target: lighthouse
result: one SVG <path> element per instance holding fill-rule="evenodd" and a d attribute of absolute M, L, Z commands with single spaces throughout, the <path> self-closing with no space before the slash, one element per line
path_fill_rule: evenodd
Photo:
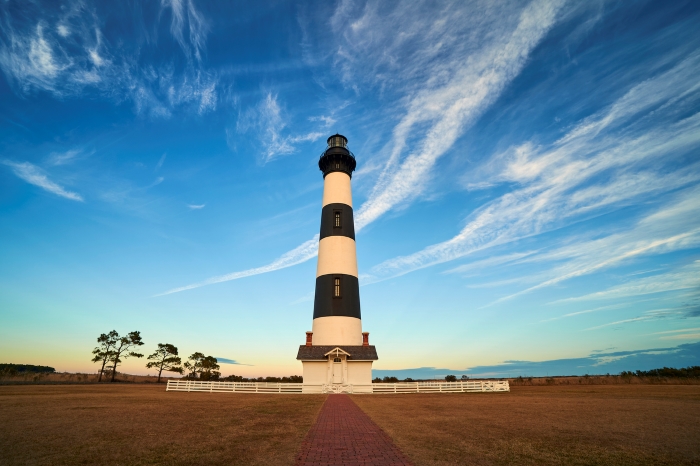
<path fill-rule="evenodd" d="M 312 330 L 306 333 L 306 344 L 300 346 L 297 358 L 302 362 L 305 391 L 315 391 L 321 386 L 323 391 L 344 392 L 354 392 L 371 391 L 371 370 L 373 361 L 378 359 L 375 346 L 369 344 L 369 333 L 362 331 L 358 274 L 351 185 L 352 174 L 356 166 L 354 154 L 347 147 L 348 139 L 338 133 L 328 138 L 326 148 L 320 157 L 318 164 L 324 178 L 324 182 Z"/>

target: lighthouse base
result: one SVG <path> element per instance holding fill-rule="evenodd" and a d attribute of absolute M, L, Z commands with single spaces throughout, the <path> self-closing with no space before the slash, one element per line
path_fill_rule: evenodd
<path fill-rule="evenodd" d="M 372 362 L 378 359 L 375 346 L 300 346 L 297 359 L 301 360 L 303 368 L 303 384 L 311 390 L 316 390 L 320 386 L 330 386 L 336 392 L 335 388 L 340 390 L 344 386 L 356 387 L 353 392 L 358 393 L 364 390 L 371 392 L 372 374 Z"/>

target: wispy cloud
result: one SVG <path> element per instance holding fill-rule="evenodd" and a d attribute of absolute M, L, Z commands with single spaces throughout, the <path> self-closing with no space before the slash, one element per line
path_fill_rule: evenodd
<path fill-rule="evenodd" d="M 82 202 L 83 198 L 78 194 L 67 190 L 58 184 L 50 180 L 42 169 L 28 162 L 23 162 L 19 163 L 6 160 L 2 160 L 1 163 L 11 168 L 15 175 L 28 183 L 39 187 L 53 194 L 69 199 Z"/>
<path fill-rule="evenodd" d="M 171 61 L 143 65 L 140 58 L 149 51 L 136 40 L 131 47 L 118 37 L 106 37 L 94 8 L 81 2 L 68 3 L 57 16 L 51 8 L 43 8 L 41 2 L 27 2 L 12 8 L 6 6 L 0 7 L 0 16 L 3 26 L 0 30 L 0 67 L 17 93 L 26 94 L 39 90 L 47 91 L 59 98 L 78 96 L 90 91 L 116 102 L 133 101 L 136 112 L 156 117 L 169 117 L 177 107 L 189 107 L 201 114 L 215 109 L 218 99 L 217 86 L 219 77 L 204 68 L 202 57 L 205 49 L 208 22 L 198 10 L 192 0 L 161 1 L 161 10 L 172 10 L 171 33 L 188 59 L 189 65 L 179 70 L 175 69 Z"/>
<path fill-rule="evenodd" d="M 606 310 L 615 309 L 619 308 L 623 306 L 622 304 L 617 304 L 615 305 L 611 305 L 598 307 L 575 312 L 568 313 L 563 315 L 547 319 L 540 321 L 543 323 L 581 315 L 586 314 L 603 311 Z"/>
<path fill-rule="evenodd" d="M 156 165 L 154 169 L 154 171 L 158 171 L 163 165 L 166 159 L 167 155 L 165 152 L 160 158 Z"/>
<path fill-rule="evenodd" d="M 260 143 L 264 150 L 260 157 L 262 163 L 267 163 L 279 157 L 296 152 L 295 144 L 315 141 L 322 137 L 324 133 L 313 131 L 303 135 L 290 136 L 284 134 L 287 126 L 286 119 L 282 115 L 282 109 L 279 104 L 277 95 L 272 93 L 268 92 L 257 106 L 248 109 L 239 116 L 236 126 L 236 132 L 243 134 L 253 131 L 257 133 Z"/>
<path fill-rule="evenodd" d="M 188 204 L 188 207 L 193 210 L 197 210 L 202 209 L 205 207 L 205 204 L 198 204 L 200 205 L 194 204 Z"/>
<path fill-rule="evenodd" d="M 462 265 L 446 271 L 445 273 L 456 273 L 460 274 L 469 273 L 476 270 L 482 270 L 487 268 L 505 264 L 520 260 L 538 252 L 536 251 L 526 251 L 524 252 L 519 252 L 498 256 L 496 256 Z"/>
<path fill-rule="evenodd" d="M 543 1 L 535 0 L 510 22 L 503 22 L 503 13 L 513 9 L 507 8 L 502 12 L 490 12 L 491 26 L 506 23 L 500 39 L 471 48 L 462 48 L 464 34 L 473 23 L 454 20 L 452 8 L 445 8 L 437 21 L 426 15 L 404 15 L 405 8 L 396 8 L 394 12 L 413 34 L 413 39 L 422 38 L 423 42 L 411 44 L 420 50 L 411 50 L 412 63 L 403 64 L 401 75 L 424 80 L 421 86 L 405 82 L 406 111 L 393 131 L 392 152 L 382 174 L 369 199 L 358 210 L 354 223 L 358 231 L 397 205 L 417 196 L 422 190 L 436 161 L 448 151 L 463 133 L 497 98 L 506 86 L 522 69 L 530 53 L 552 26 L 563 1 Z M 261 141 L 265 149 L 263 163 L 294 151 L 293 142 L 319 139 L 323 133 L 311 133 L 300 138 L 280 136 L 285 125 L 276 95 L 268 93 L 256 109 L 243 114 L 237 124 L 237 131 L 244 132 L 255 126 L 261 133 Z M 387 20 L 376 15 L 375 6 L 368 4 L 360 18 L 354 18 L 346 3 L 341 3 L 331 21 L 335 23 L 350 24 L 350 28 L 337 28 L 346 32 L 343 40 L 362 52 L 352 57 L 340 47 L 337 54 L 338 62 L 349 81 L 348 69 L 366 70 L 383 66 L 386 54 L 367 56 L 366 30 L 382 31 L 376 25 Z M 443 53 L 432 46 L 436 34 L 455 45 L 449 64 L 437 70 L 427 64 Z M 409 135 L 418 131 L 421 135 L 413 150 L 402 162 L 399 157 L 406 151 Z M 374 61 L 374 65 L 355 67 L 359 58 L 366 61 Z M 231 275 L 237 278 L 247 276 L 245 271 Z M 392 33 L 384 40 L 392 40 L 398 36 Z M 386 50 L 374 43 L 372 50 Z M 432 70 L 420 78 L 419 71 Z M 457 32 L 447 25 L 461 27 Z M 346 68 L 341 62 L 354 64 Z"/>
<path fill-rule="evenodd" d="M 406 113 L 394 129 L 391 144 L 392 150 L 383 172 L 369 199 L 358 210 L 355 229 L 361 229 L 400 203 L 404 206 L 407 201 L 421 193 L 436 161 L 447 152 L 464 132 L 495 100 L 507 85 L 522 69 L 530 53 L 555 22 L 556 14 L 563 2 L 533 1 L 521 14 L 515 31 L 504 34 L 504 39 L 488 45 L 485 49 L 467 57 L 458 69 L 446 71 L 450 78 L 436 82 L 429 78 L 426 87 L 413 94 L 408 100 Z M 401 162 L 401 157 L 405 152 L 409 154 Z M 409 147 L 409 137 L 415 142 Z"/>
<path fill-rule="evenodd" d="M 48 159 L 48 163 L 55 166 L 68 164 L 73 162 L 77 156 L 81 154 L 81 150 L 73 149 L 63 152 L 53 152 L 49 155 Z"/>
<path fill-rule="evenodd" d="M 319 234 L 315 237 L 283 255 L 271 263 L 267 265 L 242 271 L 211 278 L 200 282 L 185 286 L 172 289 L 160 294 L 154 295 L 154 297 L 162 296 L 213 284 L 220 283 L 250 276 L 261 274 L 278 270 L 302 263 L 316 256 L 318 252 L 318 248 Z"/>
<path fill-rule="evenodd" d="M 171 23 L 171 32 L 178 42 L 188 58 L 194 56 L 197 61 L 201 61 L 205 50 L 206 40 L 206 36 L 210 28 L 208 20 L 195 8 L 193 0 L 161 0 L 161 3 L 164 8 L 170 8 L 172 16 Z"/>
<path fill-rule="evenodd" d="M 400 275 L 422 268 L 450 261 L 487 248 L 556 229 L 586 218 L 594 213 L 646 196 L 671 191 L 697 182 L 700 177 L 699 164 L 682 167 L 673 163 L 700 145 L 700 114 L 696 113 L 679 120 L 676 107 L 683 108 L 698 100 L 700 87 L 694 77 L 700 69 L 700 55 L 695 54 L 660 76 L 637 85 L 609 108 L 582 121 L 561 138 L 547 147 L 541 147 L 529 142 L 493 157 L 484 169 L 488 183 L 516 183 L 515 188 L 476 211 L 459 234 L 447 241 L 429 246 L 418 252 L 386 261 L 372 268 L 370 273 L 375 281 Z M 686 235 L 695 236 L 686 222 L 675 224 L 679 229 L 654 240 L 682 245 Z M 658 246 L 650 243 L 638 247 L 653 250 Z M 688 213 L 696 211 L 697 206 L 688 204 Z M 666 164 L 662 171 L 658 167 L 660 159 Z"/>
<path fill-rule="evenodd" d="M 700 287 L 700 261 L 696 261 L 677 270 L 629 281 L 623 284 L 611 287 L 605 290 L 577 297 L 568 298 L 557 302 L 564 302 L 598 300 L 626 298 L 632 296 L 636 296 L 674 291 L 693 289 Z"/>
<path fill-rule="evenodd" d="M 597 330 L 603 328 L 624 324 L 632 323 L 657 319 L 661 319 L 673 316 L 677 316 L 681 314 L 678 309 L 672 308 L 666 308 L 662 309 L 657 309 L 644 312 L 643 315 L 633 318 L 620 320 L 584 329 L 587 330 Z"/>
<path fill-rule="evenodd" d="M 660 338 L 662 340 L 700 340 L 700 333 L 691 333 L 687 334 L 669 336 L 665 336 Z"/>

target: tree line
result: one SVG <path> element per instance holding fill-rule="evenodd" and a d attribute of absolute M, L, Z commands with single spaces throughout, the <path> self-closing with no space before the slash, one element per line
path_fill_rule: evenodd
<path fill-rule="evenodd" d="M 156 370 L 158 374 L 158 382 L 160 382 L 163 372 L 171 372 L 181 374 L 186 374 L 187 378 L 203 380 L 219 380 L 221 375 L 218 370 L 220 367 L 216 358 L 212 356 L 206 356 L 200 352 L 193 353 L 184 364 L 178 354 L 178 348 L 171 343 L 158 343 L 157 349 L 147 358 L 146 368 Z M 103 374 L 109 376 L 111 383 L 115 381 L 118 365 L 130 357 L 141 358 L 145 355 L 135 351 L 144 344 L 139 331 L 133 331 L 124 336 L 120 336 L 116 330 L 101 334 L 97 339 L 98 346 L 92 351 L 93 357 L 92 362 L 100 364 L 98 383 L 102 381 Z"/>
<path fill-rule="evenodd" d="M 640 377 L 655 377 L 678 378 L 696 378 L 700 377 L 700 366 L 688 366 L 690 367 L 678 369 L 666 367 L 644 371 L 639 370 L 635 371 L 622 371 L 620 374 L 621 377 L 631 377 L 635 376 Z"/>
<path fill-rule="evenodd" d="M 18 374 L 33 373 L 38 374 L 54 373 L 56 368 L 46 366 L 23 364 L 14 364 L 4 363 L 0 365 L 0 374 L 13 376 Z"/>
<path fill-rule="evenodd" d="M 410 377 L 405 379 L 401 380 L 396 377 L 390 376 L 385 376 L 384 379 L 377 377 L 372 380 L 373 383 L 387 383 L 410 382 L 429 381 L 433 381 L 436 379 L 422 379 L 416 380 Z M 453 375 L 448 375 L 444 378 L 446 382 L 454 382 L 458 381 L 457 376 Z M 469 376 L 463 374 L 459 380 L 464 381 L 469 380 Z"/>

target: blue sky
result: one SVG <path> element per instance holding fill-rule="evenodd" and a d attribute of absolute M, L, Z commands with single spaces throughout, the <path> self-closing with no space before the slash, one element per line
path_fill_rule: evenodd
<path fill-rule="evenodd" d="M 330 133 L 346 134 L 359 163 L 353 182 L 364 329 L 378 349 L 377 375 L 443 374 L 540 375 L 611 372 L 700 363 L 700 35 L 698 2 L 371 2 L 163 2 L 3 1 L 0 9 L 0 359 L 7 362 L 51 365 L 64 371 L 94 371 L 89 354 L 100 332 L 141 330 L 149 353 L 160 343 L 174 343 L 184 356 L 199 351 L 238 363 L 223 365 L 223 374 L 284 375 L 302 372 L 294 355 L 311 325 L 322 181 L 316 162 Z M 124 370 L 146 373 L 143 360 L 130 360 Z"/>

